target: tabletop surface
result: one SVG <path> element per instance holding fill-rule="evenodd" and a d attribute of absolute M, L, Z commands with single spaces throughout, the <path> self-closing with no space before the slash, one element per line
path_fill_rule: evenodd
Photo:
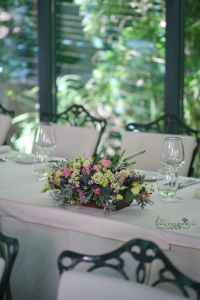
<path fill-rule="evenodd" d="M 173 244 L 200 249 L 200 182 L 194 185 L 178 190 L 178 195 L 184 200 L 179 203 L 168 203 L 160 201 L 160 196 L 156 190 L 156 183 L 154 183 L 155 192 L 152 195 L 153 206 L 149 206 L 142 210 L 135 205 L 123 209 L 108 215 L 103 215 L 103 210 L 99 209 L 82 207 L 70 207 L 65 209 L 54 207 L 48 193 L 40 193 L 44 183 L 37 181 L 33 172 L 33 165 L 18 163 L 11 159 L 9 161 L 0 163 L 0 215 L 6 215 L 21 219 L 21 220 L 63 228 L 70 228 L 75 230 L 118 240 L 122 241 L 126 241 L 134 237 L 141 237 L 152 240 L 160 244 L 161 247 L 168 248 L 171 243 Z M 181 182 L 187 178 L 181 178 Z"/>

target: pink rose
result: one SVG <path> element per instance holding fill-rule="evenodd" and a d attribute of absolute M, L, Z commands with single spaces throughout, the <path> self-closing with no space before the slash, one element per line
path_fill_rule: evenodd
<path fill-rule="evenodd" d="M 110 168 L 111 164 L 111 161 L 109 160 L 102 160 L 101 162 L 103 167 L 108 168 Z"/>
<path fill-rule="evenodd" d="M 97 195 L 100 195 L 101 193 L 101 189 L 97 187 L 97 188 L 94 189 L 94 193 Z"/>
<path fill-rule="evenodd" d="M 68 168 L 66 168 L 62 171 L 62 175 L 66 177 L 70 177 L 70 176 L 72 172 L 72 170 Z"/>
<path fill-rule="evenodd" d="M 88 166 L 84 166 L 83 168 L 83 172 L 88 173 L 86 174 L 90 174 L 90 167 Z"/>

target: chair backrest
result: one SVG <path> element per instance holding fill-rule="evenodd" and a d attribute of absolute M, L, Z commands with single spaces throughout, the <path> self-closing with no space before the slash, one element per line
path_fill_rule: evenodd
<path fill-rule="evenodd" d="M 8 115 L 0 115 L 0 145 L 3 145 L 5 143 L 6 139 L 7 136 L 11 126 L 11 122 L 12 120 L 10 116 Z"/>
<path fill-rule="evenodd" d="M 65 150 L 66 148 L 66 152 L 70 157 L 68 158 L 74 158 L 72 157 L 73 152 L 75 156 L 80 155 L 84 155 L 88 156 L 95 155 L 101 139 L 102 135 L 105 130 L 106 126 L 106 120 L 100 119 L 93 116 L 86 110 L 83 106 L 74 104 L 65 110 L 65 111 L 54 116 L 53 115 L 53 120 L 56 124 L 54 125 L 57 139 L 57 146 L 55 150 L 55 155 L 62 156 L 66 157 Z M 70 149 L 68 154 L 67 149 Z"/>
<path fill-rule="evenodd" d="M 93 255 L 81 254 L 76 252 L 70 251 L 63 251 L 58 258 L 58 267 L 60 272 L 72 270 L 81 263 L 83 262 L 90 265 L 89 266 L 86 271 L 89 272 L 102 268 L 110 268 L 114 270 L 121 275 L 124 279 L 129 280 L 129 276 L 125 269 L 125 265 L 124 254 L 128 254 L 134 259 L 138 262 L 136 270 L 136 281 L 140 283 L 145 283 L 148 271 L 147 265 L 152 263 L 155 261 L 160 261 L 162 264 L 161 269 L 157 271 L 157 278 L 152 281 L 150 286 L 156 286 L 163 283 L 169 283 L 179 288 L 179 289 L 185 297 L 189 297 L 188 289 L 192 289 L 196 294 L 198 300 L 200 296 L 200 282 L 195 281 L 191 279 L 178 270 L 170 261 L 161 249 L 155 244 L 153 242 L 140 239 L 133 239 L 112 252 L 100 255 Z"/>
<path fill-rule="evenodd" d="M 18 252 L 19 246 L 18 240 L 14 238 L 8 237 L 0 233 L 0 299 L 4 299 L 3 298 L 6 292 L 9 292 L 9 281 L 12 269 Z"/>
<path fill-rule="evenodd" d="M 127 131 L 138 132 L 143 132 L 155 134 L 157 133 L 171 135 L 171 134 L 178 135 L 183 137 L 183 139 L 187 140 L 187 145 L 185 145 L 185 153 L 187 157 L 187 163 L 180 173 L 183 175 L 192 176 L 194 170 L 193 165 L 194 161 L 199 149 L 200 143 L 200 130 L 195 130 L 191 128 L 182 121 L 176 116 L 172 114 L 166 114 L 152 122 L 146 124 L 136 123 L 132 122 L 127 124 L 125 128 Z M 190 139 L 191 144 L 188 148 L 189 139 L 185 138 L 187 136 L 193 137 L 194 139 Z M 189 164 L 188 166 L 188 158 L 190 157 Z M 189 154 L 188 151 L 193 151 Z M 152 142 L 149 139 L 148 142 Z M 125 145 L 121 145 L 124 147 Z M 155 146 L 154 148 L 156 148 L 156 144 Z M 122 138 L 123 140 L 123 135 Z"/>
<path fill-rule="evenodd" d="M 13 117 L 14 117 L 14 111 L 7 110 L 7 109 L 0 104 L 0 145 L 3 145 L 5 143 L 7 135 L 11 126 L 11 122 Z"/>
<path fill-rule="evenodd" d="M 130 132 L 124 131 L 122 134 L 122 147 L 125 151 L 125 155 L 128 156 L 141 151 L 141 150 L 145 150 L 145 153 L 139 156 L 137 156 L 136 161 L 134 168 L 139 169 L 153 171 L 158 171 L 160 167 L 160 161 L 163 143 L 166 136 L 171 136 L 173 135 L 159 134 L 155 133 L 135 132 Z M 189 171 L 193 155 L 193 152 L 196 145 L 196 138 L 189 136 L 179 136 L 182 138 L 184 147 L 185 157 L 185 161 L 184 165 L 180 169 L 179 174 L 184 176 L 188 176 Z"/>

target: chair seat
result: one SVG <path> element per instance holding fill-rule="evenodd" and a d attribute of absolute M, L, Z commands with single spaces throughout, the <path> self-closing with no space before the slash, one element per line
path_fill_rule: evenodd
<path fill-rule="evenodd" d="M 158 171 L 160 167 L 160 161 L 163 143 L 166 136 L 174 136 L 171 134 L 145 133 L 146 132 L 132 132 L 124 131 L 122 134 L 122 149 L 125 149 L 125 157 L 139 152 L 145 149 L 145 153 L 135 158 L 136 162 L 134 166 L 136 169 L 140 169 L 152 171 Z M 196 140 L 194 136 L 179 135 L 175 135 L 182 138 L 184 147 L 185 158 L 185 162 L 183 166 L 179 169 L 179 174 L 183 176 L 187 176 L 192 158 L 193 152 L 196 144 Z"/>
<path fill-rule="evenodd" d="M 84 273 L 72 271 L 68 272 L 63 272 L 60 279 L 58 292 L 58 296 L 57 300 L 64 300 L 68 299 L 73 300 L 80 300 L 84 299 L 91 300 L 129 300 L 143 300 L 148 299 L 161 300 L 181 300 L 185 299 L 184 297 L 164 291 L 160 289 L 137 283 L 129 281 L 125 281 L 122 279 L 100 275 L 92 273 Z"/>

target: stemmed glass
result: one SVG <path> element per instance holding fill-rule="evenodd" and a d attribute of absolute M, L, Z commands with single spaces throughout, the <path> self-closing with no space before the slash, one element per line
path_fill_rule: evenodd
<path fill-rule="evenodd" d="M 35 144 L 36 148 L 47 154 L 50 158 L 56 145 L 56 140 L 54 128 L 52 123 L 50 122 L 42 122 L 38 127 L 38 128 L 35 139 Z"/>
<path fill-rule="evenodd" d="M 160 172 L 162 177 L 161 179 L 163 179 L 161 185 L 160 192 L 163 197 L 161 200 L 168 202 L 178 202 L 182 200 L 181 198 L 176 196 L 176 192 L 178 187 L 178 171 L 184 162 L 184 149 L 182 139 L 179 137 L 166 137 L 164 141 L 163 146 L 161 157 L 161 168 Z"/>
<path fill-rule="evenodd" d="M 53 151 L 56 145 L 56 139 L 55 132 L 53 126 L 53 124 L 49 122 L 43 122 L 39 124 L 36 134 L 34 145 L 35 158 L 34 167 L 34 172 L 38 180 L 42 180 L 46 178 L 47 176 L 47 172 L 49 165 L 49 160 L 51 160 L 52 159 Z"/>

